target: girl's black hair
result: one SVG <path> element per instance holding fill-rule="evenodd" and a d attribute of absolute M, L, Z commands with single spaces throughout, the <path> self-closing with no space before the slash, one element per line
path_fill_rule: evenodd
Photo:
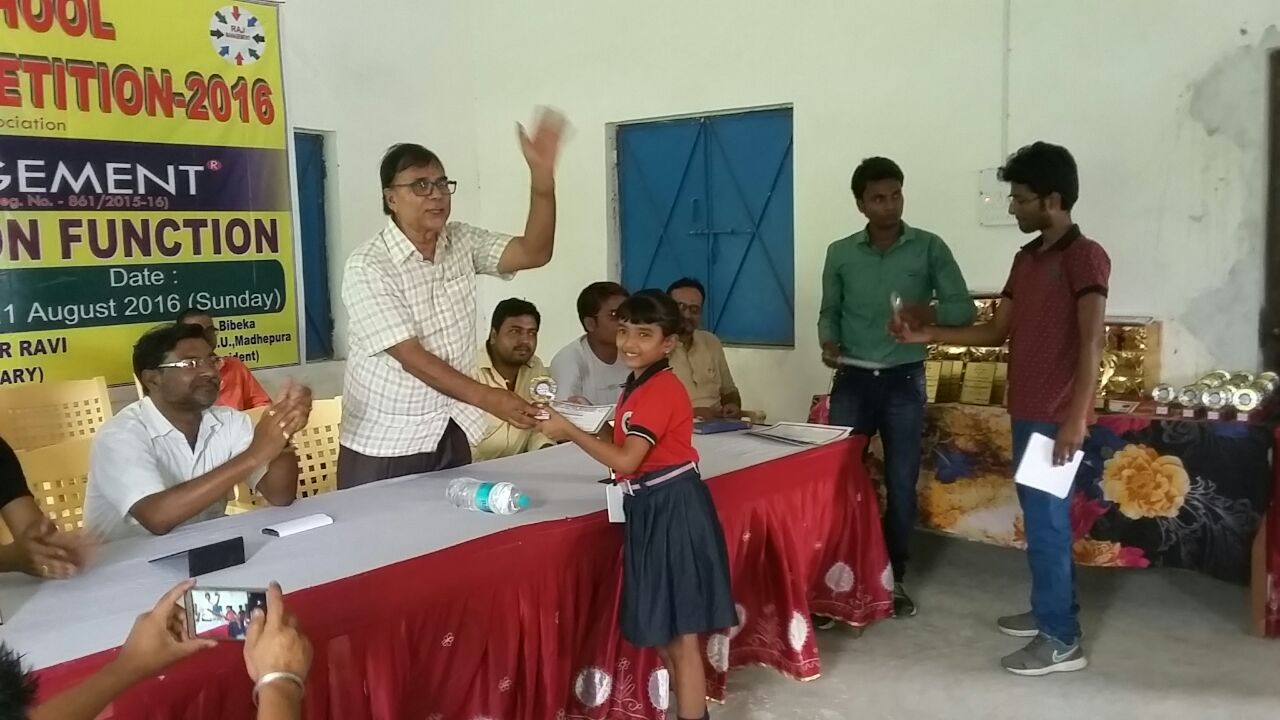
<path fill-rule="evenodd" d="M 645 289 L 629 296 L 616 310 L 616 316 L 619 321 L 643 325 L 657 325 L 665 335 L 677 334 L 684 328 L 684 320 L 675 301 L 663 291 L 656 289 Z"/>

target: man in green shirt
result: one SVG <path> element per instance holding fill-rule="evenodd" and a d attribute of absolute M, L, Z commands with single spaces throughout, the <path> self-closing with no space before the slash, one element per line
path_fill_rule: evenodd
<path fill-rule="evenodd" d="M 890 333 L 890 322 L 901 322 L 915 328 L 930 325 L 962 326 L 972 324 L 977 314 L 964 279 L 947 245 L 938 236 L 903 223 L 903 172 L 891 159 L 875 157 L 864 160 L 853 173 L 851 185 L 858 210 L 868 219 L 864 230 L 830 244 L 825 262 L 819 328 L 823 362 L 836 370 L 830 395 L 830 420 L 869 437 L 879 433 L 884 447 L 887 502 L 883 527 L 894 576 L 894 607 L 897 617 L 913 616 L 917 608 L 903 588 L 910 535 L 915 525 L 925 401 L 924 346 L 899 344 Z M 896 308 L 891 298 L 901 299 Z"/>

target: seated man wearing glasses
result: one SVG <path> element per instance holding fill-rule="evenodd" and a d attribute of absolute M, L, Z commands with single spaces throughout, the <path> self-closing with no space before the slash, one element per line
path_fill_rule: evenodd
<path fill-rule="evenodd" d="M 741 396 L 730 371 L 722 344 L 717 336 L 700 328 L 705 295 L 704 285 L 694 278 L 682 278 L 669 285 L 668 294 L 677 303 L 686 324 L 680 343 L 671 354 L 669 359 L 672 370 L 684 385 L 690 396 L 696 418 L 707 419 L 723 417 L 737 419 L 743 415 Z"/>
<path fill-rule="evenodd" d="M 552 258 L 556 210 L 554 168 L 565 120 L 554 112 L 543 112 L 532 134 L 519 133 L 530 176 L 530 204 L 523 234 L 515 237 L 450 220 L 452 196 L 458 183 L 448 177 L 440 157 L 418 144 L 398 144 L 389 149 L 381 163 L 382 208 L 388 219 L 382 230 L 350 255 L 343 274 L 342 298 L 349 314 L 349 343 L 336 482 L 342 488 L 465 465 L 471 461 L 471 445 L 482 439 L 488 414 L 521 430 L 534 428 L 536 408 L 506 387 L 492 387 L 474 379 L 477 369 L 477 275 L 490 275 L 509 279 L 514 272 L 543 266 Z"/>
<path fill-rule="evenodd" d="M 108 540 L 149 533 L 163 536 L 178 526 L 223 516 L 228 495 L 243 480 L 274 505 L 289 505 L 296 496 L 298 462 L 289 443 L 293 434 L 306 425 L 311 409 L 311 391 L 303 386 L 287 382 L 278 401 L 269 407 L 255 428 L 246 413 L 215 405 L 219 392 L 218 359 L 200 326 L 175 324 L 158 327 L 143 335 L 133 349 L 133 369 L 146 395 L 110 419 L 93 438 L 84 511 L 86 529 Z"/>
<path fill-rule="evenodd" d="M 221 387 L 219 397 L 215 404 L 243 411 L 269 405 L 271 401 L 270 397 L 243 361 L 233 355 L 221 356 L 219 370 Z M 216 351 L 218 344 L 218 331 L 211 315 L 207 311 L 190 308 L 178 315 L 176 322 L 180 324 L 196 325 L 203 329 L 204 337 Z"/>

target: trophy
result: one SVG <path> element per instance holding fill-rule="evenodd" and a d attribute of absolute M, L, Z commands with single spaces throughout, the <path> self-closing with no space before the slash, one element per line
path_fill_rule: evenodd
<path fill-rule="evenodd" d="M 1151 392 L 1151 399 L 1159 406 L 1167 406 L 1174 403 L 1178 400 L 1178 390 L 1171 385 L 1162 383 L 1154 387 Z"/>
<path fill-rule="evenodd" d="M 1219 369 L 1210 371 L 1196 382 L 1210 388 L 1226 385 L 1230 381 L 1232 374 L 1224 370 Z"/>
<path fill-rule="evenodd" d="M 1198 383 L 1185 386 L 1178 391 L 1177 400 L 1177 404 L 1187 409 L 1194 409 L 1200 405 L 1203 391 L 1207 389 L 1205 385 Z"/>
<path fill-rule="evenodd" d="M 1200 403 L 1209 411 L 1215 413 L 1220 412 L 1230 406 L 1238 389 L 1226 384 L 1215 387 L 1208 387 L 1203 390 L 1201 394 Z"/>
<path fill-rule="evenodd" d="M 896 291 L 892 291 L 889 296 L 889 301 L 892 314 L 895 320 L 900 320 L 901 312 L 903 308 L 903 302 L 900 294 Z"/>
<path fill-rule="evenodd" d="M 1254 384 L 1255 378 L 1252 373 L 1240 371 L 1232 374 L 1226 384 L 1240 388 Z"/>
<path fill-rule="evenodd" d="M 1247 414 L 1259 408 L 1263 401 L 1265 392 L 1256 385 L 1247 385 L 1237 389 L 1232 398 L 1231 405 L 1240 413 Z"/>
<path fill-rule="evenodd" d="M 1095 409 L 1102 410 L 1107 406 L 1108 387 L 1118 367 L 1118 356 L 1113 351 L 1104 351 L 1100 361 L 1098 381 L 1095 397 Z"/>
<path fill-rule="evenodd" d="M 1268 371 L 1261 373 L 1255 378 L 1255 382 L 1266 389 L 1264 392 L 1268 395 L 1276 391 L 1280 386 L 1280 376 L 1273 372 Z"/>
<path fill-rule="evenodd" d="M 1233 398 L 1232 405 L 1247 419 L 1248 414 L 1260 408 L 1278 388 L 1277 377 L 1275 373 L 1263 372 L 1252 378 L 1251 382 L 1239 387 Z M 1241 373 L 1242 376 L 1248 373 Z"/>
<path fill-rule="evenodd" d="M 550 416 L 545 407 L 555 399 L 557 388 L 555 381 L 550 376 L 537 376 L 531 379 L 529 388 L 531 400 L 533 404 L 541 407 L 536 417 L 540 420 L 548 420 Z"/>

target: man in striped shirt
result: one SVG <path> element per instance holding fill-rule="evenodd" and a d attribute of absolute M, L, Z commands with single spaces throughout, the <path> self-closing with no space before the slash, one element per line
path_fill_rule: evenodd
<path fill-rule="evenodd" d="M 482 274 L 510 278 L 516 271 L 544 266 L 552 258 L 555 217 L 554 168 L 565 120 L 558 113 L 543 111 L 531 135 L 521 130 L 520 140 L 531 178 L 531 199 L 524 234 L 514 237 L 450 221 L 451 199 L 458 183 L 448 178 L 440 158 L 419 144 L 394 145 L 382 160 L 383 210 L 390 217 L 384 229 L 349 257 L 343 278 L 342 297 L 349 313 L 349 342 L 337 476 L 339 488 L 468 464 L 471 445 L 483 436 L 486 412 L 523 429 L 535 425 L 536 409 L 506 388 L 494 388 L 476 381 L 476 276 Z"/>

